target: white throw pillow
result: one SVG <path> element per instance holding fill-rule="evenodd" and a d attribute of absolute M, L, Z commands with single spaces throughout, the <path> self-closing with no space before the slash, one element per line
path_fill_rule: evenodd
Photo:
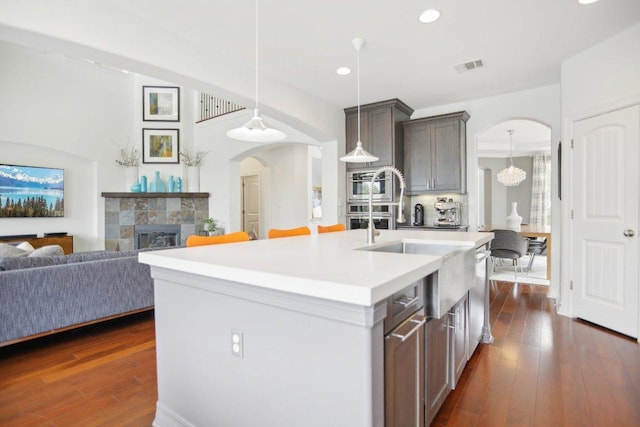
<path fill-rule="evenodd" d="M 26 256 L 28 255 L 28 252 L 6 243 L 0 243 L 0 257 Z"/>
<path fill-rule="evenodd" d="M 36 249 L 28 255 L 29 257 L 48 256 L 55 256 L 64 255 L 63 249 L 58 245 L 47 245 Z"/>
<path fill-rule="evenodd" d="M 29 253 L 33 252 L 34 251 L 34 247 L 28 242 L 25 241 L 16 246 L 16 248 L 23 250 Z"/>

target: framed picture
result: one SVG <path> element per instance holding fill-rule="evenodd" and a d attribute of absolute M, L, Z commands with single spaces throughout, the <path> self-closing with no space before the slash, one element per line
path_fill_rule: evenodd
<path fill-rule="evenodd" d="M 142 130 L 143 132 L 143 153 L 142 157 L 143 163 L 151 164 L 156 163 L 179 163 L 179 129 L 154 129 L 146 128 Z"/>
<path fill-rule="evenodd" d="M 180 120 L 179 113 L 180 102 L 179 97 L 180 91 L 179 87 L 149 86 L 143 86 L 143 121 L 162 121 L 177 122 Z"/>

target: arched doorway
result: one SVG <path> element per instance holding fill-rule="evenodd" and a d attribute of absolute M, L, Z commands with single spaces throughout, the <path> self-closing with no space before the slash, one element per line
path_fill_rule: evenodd
<path fill-rule="evenodd" d="M 477 136 L 478 173 L 477 177 L 478 211 L 478 223 L 481 228 L 490 229 L 505 228 L 506 218 L 515 204 L 518 213 L 522 218 L 522 234 L 526 236 L 534 231 L 550 229 L 551 221 L 551 128 L 536 121 L 523 119 L 501 121 Z M 537 257 L 531 254 L 519 261 L 524 264 L 528 274 L 525 281 L 538 284 L 549 284 L 550 265 L 546 256 L 550 249 Z M 512 165 L 526 172 L 526 178 L 517 185 L 508 185 L 499 181 L 497 174 Z M 499 268 L 493 270 L 492 278 L 499 280 L 511 280 L 515 278 L 511 267 L 507 267 L 510 272 L 501 272 Z M 542 245 L 547 243 L 543 237 L 530 237 L 539 241 L 530 243 L 530 248 L 538 243 Z"/>

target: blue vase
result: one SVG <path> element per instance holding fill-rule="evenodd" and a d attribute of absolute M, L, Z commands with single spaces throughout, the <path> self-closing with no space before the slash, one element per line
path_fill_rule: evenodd
<path fill-rule="evenodd" d="M 173 193 L 175 190 L 175 183 L 173 175 L 170 175 L 168 181 L 168 192 Z"/>
<path fill-rule="evenodd" d="M 140 191 L 143 192 L 147 192 L 147 177 L 144 175 L 143 174 L 140 178 Z"/>
<path fill-rule="evenodd" d="M 159 171 L 154 172 L 154 178 L 152 182 L 150 184 L 150 191 L 153 192 L 165 192 L 165 185 L 163 181 L 161 180 Z"/>
<path fill-rule="evenodd" d="M 176 192 L 182 192 L 182 181 L 181 177 L 178 177 L 176 180 Z"/>

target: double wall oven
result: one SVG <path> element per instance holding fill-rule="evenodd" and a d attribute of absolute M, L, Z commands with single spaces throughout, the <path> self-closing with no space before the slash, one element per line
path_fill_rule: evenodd
<path fill-rule="evenodd" d="M 369 216 L 368 207 L 369 192 L 372 185 L 371 181 L 377 168 L 369 169 L 352 170 L 347 173 L 347 211 L 346 213 L 348 229 L 352 229 L 367 228 Z M 373 183 L 373 219 L 376 229 L 395 229 L 396 217 L 396 213 L 391 204 L 394 200 L 394 183 L 391 172 L 385 171 L 380 174 Z"/>

